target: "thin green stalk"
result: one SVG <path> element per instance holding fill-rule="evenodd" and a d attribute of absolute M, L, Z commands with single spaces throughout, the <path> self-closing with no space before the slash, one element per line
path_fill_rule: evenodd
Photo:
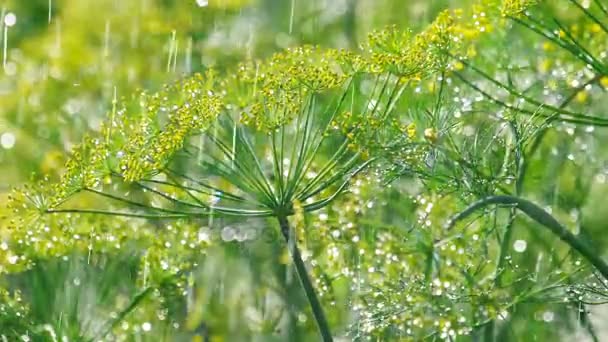
<path fill-rule="evenodd" d="M 99 334 L 94 338 L 88 341 L 101 340 L 111 333 L 113 329 L 117 326 L 134 310 L 135 310 L 140 303 L 149 296 L 155 288 L 151 286 L 146 288 L 136 295 L 126 308 L 119 312 L 116 318 L 106 324 L 106 325 L 100 334 Z"/>
<path fill-rule="evenodd" d="M 285 215 L 278 215 L 277 218 L 279 222 L 281 232 L 286 242 L 297 273 L 313 313 L 314 318 L 322 338 L 323 342 L 329 342 L 333 341 L 330 328 L 324 312 L 307 271 L 299 250 L 294 241 L 290 241 L 290 227 L 288 219 Z"/>
<path fill-rule="evenodd" d="M 177 172 L 171 169 L 166 169 L 166 171 L 171 173 L 176 176 L 186 179 L 188 181 L 198 185 L 204 188 L 208 189 L 208 191 L 186 186 L 179 184 L 175 184 L 167 182 L 150 179 L 144 179 L 143 181 L 165 185 L 168 185 L 180 189 L 185 189 L 190 190 L 207 195 L 211 195 L 219 197 L 237 202 L 249 202 L 253 199 L 247 199 L 241 196 L 233 194 L 228 191 L 217 188 L 188 176 Z M 261 204 L 256 201 L 255 204 Z"/>
<path fill-rule="evenodd" d="M 495 285 L 500 287 L 501 283 L 502 268 L 504 267 L 507 253 L 509 247 L 512 235 L 516 212 L 514 208 L 510 212 L 506 227 L 501 240 L 500 250 L 498 260 L 497 259 L 496 272 Z M 524 177 L 523 166 L 525 162 L 520 134 L 515 124 L 512 121 L 510 125 L 512 129 L 516 146 L 516 169 L 517 177 L 515 183 L 515 195 L 520 197 L 523 189 L 522 182 Z"/>
<path fill-rule="evenodd" d="M 48 209 L 43 212 L 51 214 L 58 213 L 92 214 L 96 214 L 112 216 L 117 216 L 138 218 L 159 219 L 168 219 L 185 218 L 195 216 L 189 213 L 187 214 L 140 214 L 124 212 L 120 212 L 101 210 L 74 209 Z"/>
<path fill-rule="evenodd" d="M 594 0 L 594 1 L 603 13 L 607 16 L 608 16 L 608 9 L 605 7 L 604 6 L 600 1 L 601 0 Z"/>
<path fill-rule="evenodd" d="M 565 113 L 556 112 L 561 115 L 551 115 L 536 111 L 527 110 L 523 108 L 519 108 L 504 102 L 491 95 L 474 84 L 459 73 L 455 71 L 454 75 L 470 87 L 478 92 L 490 101 L 503 107 L 511 110 L 529 115 L 538 115 L 542 117 L 555 119 L 564 122 L 576 124 L 582 124 L 601 127 L 608 127 L 608 122 L 602 119 L 593 117 L 577 118 L 572 118 L 564 117 Z M 540 104 L 539 109 L 545 108 L 546 106 Z"/>
<path fill-rule="evenodd" d="M 82 190 L 88 192 L 107 198 L 124 203 L 128 205 L 150 210 L 151 211 L 155 211 L 172 214 L 190 214 L 194 215 L 198 214 L 194 212 L 181 211 L 152 206 L 147 204 L 129 200 L 125 198 L 107 193 L 89 188 L 85 188 Z"/>
<path fill-rule="evenodd" d="M 528 166 L 527 159 L 533 155 L 538 147 L 547 129 L 545 128 L 534 142 L 528 156 L 526 156 L 523 148 L 519 142 L 517 144 L 516 163 L 517 167 L 517 176 L 515 186 L 516 186 L 515 195 L 517 196 L 521 196 Z M 501 241 L 500 252 L 496 268 L 497 270 L 496 285 L 500 287 L 500 280 L 506 257 L 508 246 L 509 246 L 512 234 L 512 230 L 515 218 L 516 211 L 514 207 L 510 212 L 507 224 Z M 599 78 L 599 75 L 593 78 L 576 89 L 557 107 L 561 109 L 568 105 L 576 96 L 581 91 L 589 84 L 596 82 Z M 516 128 L 512 125 L 514 128 L 515 138 L 517 142 L 520 138 Z"/>
<path fill-rule="evenodd" d="M 466 66 L 490 82 L 506 91 L 510 94 L 524 100 L 529 103 L 540 108 L 544 108 L 553 112 L 570 117 L 571 118 L 560 118 L 565 121 L 565 119 L 570 120 L 574 119 L 579 120 L 587 120 L 597 122 L 606 125 L 608 121 L 599 117 L 572 112 L 559 107 L 552 106 L 548 104 L 540 102 L 530 97 L 525 95 L 517 90 L 506 85 L 495 79 L 480 69 L 465 61 L 460 61 Z M 458 73 L 456 73 L 459 78 L 463 79 L 463 77 Z"/>
<path fill-rule="evenodd" d="M 608 280 L 608 264 L 598 256 L 596 252 L 588 245 L 580 240 L 565 227 L 559 223 L 556 219 L 536 204 L 519 197 L 506 195 L 498 195 L 496 196 L 490 196 L 483 199 L 472 204 L 464 210 L 451 218 L 446 225 L 446 229 L 450 229 L 458 222 L 468 217 L 476 211 L 489 205 L 495 204 L 510 205 L 520 210 L 535 221 L 548 229 L 555 235 L 583 256 L 587 261 L 591 263 L 604 278 Z"/>

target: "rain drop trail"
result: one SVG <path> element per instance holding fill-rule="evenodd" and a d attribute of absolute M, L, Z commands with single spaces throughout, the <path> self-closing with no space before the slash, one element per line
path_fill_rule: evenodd
<path fill-rule="evenodd" d="M 236 153 L 236 144 L 237 126 L 237 121 L 235 120 L 233 128 L 232 147 L 232 161 L 231 166 L 234 170 L 235 163 Z"/>
<path fill-rule="evenodd" d="M 3 67 L 5 67 L 6 63 L 7 43 L 7 28 L 5 24 L 4 26 L 5 14 L 5 8 L 2 8 L 2 10 L 0 16 L 0 24 L 2 25 L 3 31 Z"/>
<path fill-rule="evenodd" d="M 61 39 L 61 21 L 57 18 L 55 21 L 55 46 L 53 51 L 52 52 L 52 56 L 55 57 L 59 57 L 61 54 L 61 44 L 62 46 Z"/>
<path fill-rule="evenodd" d="M 179 41 L 177 40 L 175 40 L 173 57 L 173 61 L 172 70 L 174 74 L 176 71 L 177 62 L 178 50 L 178 45 Z"/>
<path fill-rule="evenodd" d="M 255 76 L 254 78 L 253 90 L 252 92 L 254 97 L 256 95 L 257 91 L 257 84 L 259 72 L 259 64 L 256 64 Z"/>
<path fill-rule="evenodd" d="M 191 271 L 188 276 L 187 287 L 187 294 L 186 311 L 187 313 L 191 313 L 194 305 L 194 279 L 193 274 Z"/>
<path fill-rule="evenodd" d="M 292 0 L 291 3 L 291 9 L 289 27 L 289 34 L 291 35 L 293 30 L 293 26 L 295 10 L 295 4 L 296 0 Z"/>
<path fill-rule="evenodd" d="M 192 55 L 193 41 L 192 37 L 189 37 L 187 43 L 185 58 L 185 70 L 188 74 L 192 72 Z"/>
<path fill-rule="evenodd" d="M 8 29 L 16 24 L 17 18 L 15 14 L 11 12 L 4 14 L 5 9 L 3 7 L 2 14 L 3 21 L 4 27 L 4 31 L 3 58 L 3 67 L 6 68 L 7 53 L 8 37 Z"/>
<path fill-rule="evenodd" d="M 147 280 L 149 271 L 148 254 L 147 252 L 144 257 L 144 262 L 143 287 L 144 289 L 147 288 Z"/>
<path fill-rule="evenodd" d="M 104 58 L 109 56 L 109 47 L 110 33 L 111 25 L 109 20 L 106 20 L 105 25 L 104 41 L 103 56 Z"/>
<path fill-rule="evenodd" d="M 167 73 L 171 71 L 171 66 L 173 59 L 173 55 L 174 47 L 176 39 L 176 30 L 173 30 L 172 33 L 171 39 L 169 43 L 169 53 L 167 62 L 167 66 L 166 71 Z"/>
<path fill-rule="evenodd" d="M 0 13 L 0 24 L 2 24 L 3 31 L 5 28 L 3 24 L 4 23 L 5 9 L 6 8 L 2 8 L 1 12 Z M 3 39 L 3 47 L 4 45 L 3 54 L 3 66 L 4 64 L 6 52 L 5 38 L 4 38 Z M 4 34 L 3 36 L 4 37 Z"/>
<path fill-rule="evenodd" d="M 213 204 L 210 208 L 209 212 L 208 221 L 208 227 L 211 229 L 213 227 L 214 217 L 214 207 Z"/>
<path fill-rule="evenodd" d="M 198 154 L 198 159 L 197 157 L 198 163 L 199 164 L 201 164 L 203 159 L 203 154 L 204 144 L 205 142 L 204 135 L 201 135 L 199 139 Z"/>
<path fill-rule="evenodd" d="M 48 0 L 48 23 L 50 23 L 52 18 L 52 0 Z"/>
<path fill-rule="evenodd" d="M 106 144 L 109 144 L 114 123 L 116 111 L 117 101 L 117 87 L 115 86 L 114 85 L 113 89 L 112 110 L 109 125 L 106 137 Z"/>

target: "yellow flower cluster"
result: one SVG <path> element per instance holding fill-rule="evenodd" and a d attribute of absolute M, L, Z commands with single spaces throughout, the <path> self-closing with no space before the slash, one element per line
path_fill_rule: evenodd
<path fill-rule="evenodd" d="M 241 108 L 240 121 L 261 130 L 273 130 L 291 121 L 300 110 L 304 101 L 309 94 L 321 92 L 337 88 L 343 85 L 348 76 L 341 64 L 340 53 L 335 50 L 321 48 L 313 46 L 303 46 L 289 49 L 276 54 L 262 62 L 241 65 L 235 80 L 241 97 L 237 100 L 237 105 Z M 227 89 L 228 94 L 235 89 Z"/>
<path fill-rule="evenodd" d="M 503 16 L 516 16 L 520 15 L 527 10 L 538 3 L 538 0 L 505 0 L 502 4 L 502 9 L 501 11 Z"/>
<path fill-rule="evenodd" d="M 212 124 L 219 114 L 223 107 L 222 97 L 213 92 L 213 74 L 209 72 L 206 76 L 198 75 L 166 88 L 162 91 L 151 96 L 144 93 L 140 97 L 141 116 L 144 122 L 134 122 L 131 115 L 123 115 L 124 118 L 115 130 L 125 131 L 135 133 L 125 135 L 126 144 L 119 149 L 113 148 L 118 155 L 120 172 L 126 181 L 136 181 L 161 170 L 176 152 L 181 149 L 189 136 L 205 130 Z M 162 119 L 168 120 L 166 124 L 162 126 Z"/>
<path fill-rule="evenodd" d="M 371 58 L 372 69 L 382 72 L 389 72 L 401 78 L 420 79 L 446 69 L 449 54 L 460 55 L 460 49 L 464 42 L 463 38 L 477 38 L 477 35 L 466 35 L 462 33 L 472 30 L 460 22 L 462 15 L 462 10 L 446 11 L 440 13 L 435 20 L 423 31 L 412 37 L 409 32 L 399 31 L 393 27 L 370 34 L 368 41 L 369 50 Z"/>
<path fill-rule="evenodd" d="M 98 139 L 88 136 L 78 145 L 73 149 L 71 157 L 65 164 L 65 171 L 59 183 L 55 188 L 55 194 L 54 195 L 55 201 L 59 201 L 68 196 L 73 192 L 85 188 L 94 188 L 98 186 L 102 177 L 102 172 L 105 168 L 105 163 L 107 152 L 105 143 Z"/>
<path fill-rule="evenodd" d="M 131 101 L 123 101 L 121 108 L 112 112 L 108 121 L 103 125 L 101 136 L 86 138 L 83 143 L 75 148 L 65 167 L 66 169 L 56 193 L 59 198 L 84 188 L 95 188 L 113 172 L 120 174 L 126 181 L 133 182 L 160 171 L 190 136 L 207 129 L 219 114 L 223 105 L 221 96 L 213 94 L 213 73 L 209 72 L 206 76 L 198 75 L 167 87 L 152 95 L 142 92 Z"/>

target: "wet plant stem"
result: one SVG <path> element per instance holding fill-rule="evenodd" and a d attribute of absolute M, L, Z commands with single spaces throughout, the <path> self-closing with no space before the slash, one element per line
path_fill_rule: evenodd
<path fill-rule="evenodd" d="M 572 248 L 581 254 L 586 260 L 592 264 L 595 268 L 604 278 L 608 280 L 608 264 L 588 245 L 579 239 L 547 212 L 537 205 L 527 200 L 514 196 L 502 195 L 487 197 L 472 204 L 464 210 L 450 219 L 446 228 L 449 229 L 454 226 L 457 222 L 466 218 L 476 211 L 489 205 L 511 205 L 523 212 L 532 219 L 548 229 L 555 235 Z"/>
<path fill-rule="evenodd" d="M 316 293 L 299 250 L 294 241 L 290 241 L 290 226 L 287 217 L 283 215 L 277 216 L 282 234 L 285 240 L 295 267 L 297 275 L 301 283 L 310 306 L 318 328 L 324 342 L 329 342 L 333 341 L 330 328 L 324 312 Z"/>

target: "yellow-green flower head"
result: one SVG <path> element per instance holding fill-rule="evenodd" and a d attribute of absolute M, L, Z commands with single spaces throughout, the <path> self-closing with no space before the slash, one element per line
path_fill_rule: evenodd
<path fill-rule="evenodd" d="M 110 170 L 120 174 L 126 181 L 136 181 L 159 171 L 190 136 L 208 128 L 214 121 L 221 111 L 223 104 L 221 96 L 213 92 L 214 80 L 214 72 L 208 72 L 204 75 L 196 75 L 175 84 L 166 87 L 157 93 L 151 94 L 141 92 L 128 101 L 122 101 L 103 126 L 101 136 L 95 139 L 90 139 L 80 146 L 66 166 L 68 172 L 63 178 L 67 181 L 80 172 L 80 184 L 84 187 L 95 187 Z"/>
<path fill-rule="evenodd" d="M 242 64 L 234 80 L 237 85 L 228 85 L 227 94 L 241 111 L 240 116 L 241 122 L 261 130 L 272 130 L 291 121 L 300 109 L 304 100 L 309 94 L 321 92 L 341 87 L 350 74 L 346 69 L 344 55 L 335 50 L 327 50 L 312 46 L 303 46 L 285 50 L 262 62 Z"/>
<path fill-rule="evenodd" d="M 371 59 L 371 69 L 377 72 L 388 72 L 403 78 L 419 79 L 433 73 L 445 64 L 445 52 L 451 52 L 458 41 L 455 37 L 454 17 L 448 10 L 439 14 L 436 20 L 423 31 L 413 36 L 409 31 L 402 31 L 393 26 L 380 31 L 374 31 L 369 35 L 366 47 Z"/>
<path fill-rule="evenodd" d="M 501 12 L 503 16 L 517 16 L 521 14 L 530 8 L 538 3 L 538 0 L 505 0 L 503 2 Z"/>

